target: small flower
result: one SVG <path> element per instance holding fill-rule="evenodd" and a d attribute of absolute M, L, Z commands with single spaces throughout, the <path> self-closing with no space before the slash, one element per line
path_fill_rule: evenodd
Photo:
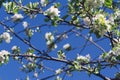
<path fill-rule="evenodd" d="M 89 62 L 90 60 L 90 55 L 89 54 L 85 56 L 83 56 L 78 54 L 77 58 L 76 59 L 80 62 Z"/>
<path fill-rule="evenodd" d="M 62 73 L 63 70 L 61 69 L 57 69 L 55 72 L 57 75 L 61 73 Z"/>
<path fill-rule="evenodd" d="M 41 0 L 41 2 L 40 2 L 43 7 L 47 5 L 46 3 L 48 2 L 45 0 Z"/>
<path fill-rule="evenodd" d="M 62 47 L 66 50 L 70 50 L 71 49 L 71 45 L 68 43 L 66 44 Z"/>
<path fill-rule="evenodd" d="M 48 15 L 52 17 L 50 18 L 55 18 L 53 17 L 58 16 L 59 18 L 60 14 L 59 15 L 60 11 L 58 10 L 59 9 L 53 6 L 52 6 L 44 12 L 44 15 Z"/>
<path fill-rule="evenodd" d="M 57 45 L 55 43 L 53 47 L 55 50 L 57 47 Z"/>
<path fill-rule="evenodd" d="M 89 7 L 93 8 L 97 8 L 100 7 L 104 4 L 105 0 L 88 0 L 85 2 Z"/>
<path fill-rule="evenodd" d="M 1 36 L 5 41 L 6 43 L 10 43 L 11 39 L 12 39 L 9 33 L 8 32 L 4 32 Z"/>
<path fill-rule="evenodd" d="M 38 73 L 36 72 L 34 72 L 34 77 L 38 78 L 36 77 L 38 77 Z"/>
<path fill-rule="evenodd" d="M 1 50 L 0 55 L 1 56 L 11 54 L 9 52 L 5 50 Z"/>
<path fill-rule="evenodd" d="M 22 14 L 14 14 L 11 18 L 14 20 L 12 21 L 17 21 L 23 18 Z"/>
<path fill-rule="evenodd" d="M 90 19 L 88 18 L 90 17 L 87 17 L 83 19 L 85 22 L 85 24 L 90 25 L 91 23 Z"/>
<path fill-rule="evenodd" d="M 99 22 L 97 23 L 104 25 L 106 20 L 105 16 L 102 14 L 98 14 L 95 16 L 96 17 L 92 19 Z"/>
<path fill-rule="evenodd" d="M 51 32 L 47 32 L 45 35 L 45 39 L 48 40 L 49 40 L 53 41 L 54 39 L 54 37 Z"/>
<path fill-rule="evenodd" d="M 57 75 L 56 80 L 62 80 L 62 79 L 59 75 L 58 77 Z"/>
<path fill-rule="evenodd" d="M 26 28 L 28 27 L 28 24 L 25 20 L 23 23 L 23 27 Z"/>
<path fill-rule="evenodd" d="M 13 51 L 18 49 L 18 47 L 17 46 L 13 46 L 12 49 Z"/>
<path fill-rule="evenodd" d="M 28 75 L 25 80 L 30 80 L 30 77 Z"/>
<path fill-rule="evenodd" d="M 3 63 L 5 62 L 6 58 L 7 58 L 9 57 L 5 57 L 10 54 L 9 52 L 5 50 L 1 50 L 0 53 L 0 62 Z"/>

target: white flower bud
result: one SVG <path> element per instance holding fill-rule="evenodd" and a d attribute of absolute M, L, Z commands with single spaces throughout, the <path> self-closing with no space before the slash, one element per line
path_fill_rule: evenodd
<path fill-rule="evenodd" d="M 13 52 L 15 50 L 17 50 L 17 46 L 13 46 L 12 48 Z"/>
<path fill-rule="evenodd" d="M 28 24 L 25 20 L 23 23 L 23 27 L 26 28 L 28 27 Z"/>
<path fill-rule="evenodd" d="M 70 44 L 68 43 L 66 44 L 62 47 L 66 50 L 70 50 L 71 48 Z"/>
<path fill-rule="evenodd" d="M 62 69 L 58 69 L 54 72 L 57 74 L 60 74 L 63 70 Z"/>

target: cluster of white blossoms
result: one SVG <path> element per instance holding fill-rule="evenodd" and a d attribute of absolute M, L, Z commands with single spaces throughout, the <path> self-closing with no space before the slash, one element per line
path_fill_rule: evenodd
<path fill-rule="evenodd" d="M 111 29 L 112 27 L 110 26 L 114 24 L 114 19 L 111 18 L 113 17 L 111 17 L 107 19 L 105 16 L 106 15 L 101 14 L 97 14 L 93 19 L 94 22 L 97 22 L 98 25 L 105 26 L 107 30 L 107 31 L 111 31 Z"/>
<path fill-rule="evenodd" d="M 10 43 L 10 42 L 12 38 L 8 32 L 4 32 L 4 33 L 0 35 L 0 39 L 3 40 L 5 40 L 6 43 Z"/>
<path fill-rule="evenodd" d="M 16 14 L 18 13 L 15 14 L 11 17 L 13 21 L 18 21 L 23 18 L 25 18 L 21 15 L 23 14 Z"/>
<path fill-rule="evenodd" d="M 51 19 L 52 19 L 57 16 L 58 17 L 61 15 L 59 13 L 61 12 L 58 10 L 59 9 L 54 6 L 51 6 L 51 7 L 47 9 L 44 13 L 44 15 L 47 15 L 51 17 Z"/>
<path fill-rule="evenodd" d="M 113 48 L 113 50 L 108 51 L 110 52 L 104 53 L 101 55 L 100 56 L 100 57 L 98 58 L 103 59 L 109 62 L 113 62 L 119 60 L 118 58 L 120 57 L 120 46 Z"/>
<path fill-rule="evenodd" d="M 78 53 L 76 60 L 80 62 L 89 62 L 90 60 L 90 55 L 88 54 L 85 56 L 79 55 Z"/>
<path fill-rule="evenodd" d="M 105 0 L 86 0 L 86 4 L 87 6 L 92 8 L 96 8 L 100 7 L 104 4 Z"/>
<path fill-rule="evenodd" d="M 41 2 L 40 2 L 43 7 L 47 5 L 47 0 L 41 0 Z"/>
<path fill-rule="evenodd" d="M 71 45 L 68 43 L 64 45 L 63 44 L 63 48 L 66 50 L 70 50 L 71 49 Z"/>
<path fill-rule="evenodd" d="M 120 10 L 118 10 L 120 9 L 116 10 L 114 14 L 116 16 L 114 17 L 120 19 Z"/>
<path fill-rule="evenodd" d="M 9 52 L 5 50 L 1 50 L 0 53 L 0 63 L 4 63 L 8 60 L 8 56 L 10 53 Z"/>
<path fill-rule="evenodd" d="M 54 37 L 52 33 L 51 32 L 47 32 L 45 35 L 45 40 L 46 38 L 47 43 L 46 43 L 49 48 L 51 48 L 51 47 L 55 49 L 56 47 L 57 49 L 57 46 L 54 42 Z"/>

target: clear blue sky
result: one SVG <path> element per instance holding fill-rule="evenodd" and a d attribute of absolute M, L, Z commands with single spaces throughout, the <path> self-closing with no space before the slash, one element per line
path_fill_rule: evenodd
<path fill-rule="evenodd" d="M 14 60 L 10 59 L 9 63 L 0 67 L 0 80 L 15 80 L 17 78 L 24 79 L 26 74 L 25 73 L 20 71 L 19 69 L 22 65 L 17 62 L 18 61 L 12 61 Z M 52 31 L 57 30 L 59 32 L 63 32 L 72 28 L 72 26 L 68 26 L 64 25 L 62 26 L 54 27 L 50 27 L 46 26 L 42 28 L 41 29 L 41 33 L 35 33 L 35 36 L 33 36 L 32 42 L 34 46 L 41 50 L 46 50 L 46 47 L 44 38 L 44 34 L 47 32 L 54 32 Z M 50 55 L 57 56 L 56 52 L 66 43 L 70 43 L 73 47 L 77 48 L 83 45 L 84 45 L 85 41 L 86 40 L 80 37 L 76 37 L 73 33 L 72 35 L 70 34 L 69 38 L 65 40 L 58 44 L 58 48 L 52 52 L 51 51 Z M 94 76 L 95 75 L 91 75 L 91 77 L 89 78 L 86 72 L 79 72 L 75 71 L 74 73 L 73 71 L 73 76 L 69 77 L 66 77 L 65 80 L 103 80 L 99 78 Z M 12 46 L 16 45 L 21 47 L 22 52 L 25 52 L 28 47 L 28 46 L 23 44 L 22 42 L 17 39 L 13 39 L 11 43 L 10 44 L 6 44 L 4 41 L 1 45 L 0 43 L 0 50 L 4 49 L 10 51 Z M 93 45 L 89 45 L 91 46 L 86 47 L 84 51 L 83 51 L 81 55 L 85 55 L 89 53 L 92 57 L 93 58 L 97 57 L 98 55 L 102 53 L 100 50 Z M 30 25 L 31 26 L 40 25 L 44 23 L 43 21 L 43 17 L 40 15 L 38 15 L 36 19 L 30 19 L 28 18 L 23 21 L 27 21 Z M 107 39 L 103 39 L 105 40 L 98 42 L 102 47 L 106 49 L 106 51 L 109 51 L 110 47 L 109 46 L 109 41 Z M 115 77 L 113 75 L 116 70 L 117 69 L 110 70 L 112 69 L 108 68 L 104 70 L 101 72 L 107 76 Z M 75 59 L 77 52 L 78 54 L 81 48 L 80 49 L 76 49 L 72 51 L 67 53 L 68 58 Z M 45 64 L 50 67 L 53 67 L 55 69 L 59 68 L 60 63 L 46 61 Z M 0 21 L 4 19 L 7 16 L 11 17 L 5 13 L 3 8 L 1 8 L 0 11 Z M 22 23 L 21 23 L 17 25 L 15 29 L 16 31 L 17 32 L 23 30 L 23 28 Z M 55 0 L 62 3 L 62 5 L 67 5 L 67 0 Z M 51 74 L 50 72 L 44 71 L 48 73 L 46 73 L 42 76 L 40 77 L 45 77 L 47 75 Z M 0 35 L 3 31 L 4 32 L 3 26 L 0 26 Z M 81 32 L 86 35 L 89 32 L 86 30 L 84 31 Z M 25 0 L 25 4 L 29 2 L 31 0 Z M 10 22 L 6 23 L 9 24 L 11 26 L 14 24 Z M 93 34 L 93 40 L 96 40 L 96 38 Z M 62 11 L 61 14 L 62 15 L 66 12 L 64 11 Z M 31 73 L 31 80 L 35 80 L 32 77 Z M 33 2 L 36 1 L 40 1 L 38 0 L 32 0 Z M 52 80 L 54 79 L 50 79 L 48 80 Z M 22 35 L 24 34 L 20 34 Z M 23 37 L 25 36 L 21 36 Z"/>

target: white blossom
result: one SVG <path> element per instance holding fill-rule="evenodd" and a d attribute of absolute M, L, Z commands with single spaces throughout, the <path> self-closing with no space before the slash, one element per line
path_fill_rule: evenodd
<path fill-rule="evenodd" d="M 14 20 L 12 21 L 17 21 L 23 18 L 22 14 L 14 14 L 11 18 Z"/>
<path fill-rule="evenodd" d="M 41 2 L 40 2 L 43 7 L 46 6 L 46 0 L 41 0 Z"/>
<path fill-rule="evenodd" d="M 118 9 L 117 9 L 114 14 L 115 16 L 115 18 L 120 19 L 120 10 Z"/>
<path fill-rule="evenodd" d="M 70 49 L 71 47 L 72 46 L 68 43 L 64 45 L 63 44 L 63 48 L 66 50 Z"/>
<path fill-rule="evenodd" d="M 49 40 L 53 41 L 54 39 L 54 37 L 51 32 L 47 32 L 45 35 L 45 39 L 48 40 Z"/>
<path fill-rule="evenodd" d="M 17 46 L 13 46 L 12 48 L 13 52 L 15 50 L 17 50 Z"/>
<path fill-rule="evenodd" d="M 0 56 L 11 54 L 9 52 L 5 50 L 1 50 L 0 52 Z"/>
<path fill-rule="evenodd" d="M 8 32 L 4 32 L 1 36 L 5 41 L 6 43 L 10 43 L 11 39 L 12 39 L 9 33 Z"/>
<path fill-rule="evenodd" d="M 90 61 L 90 55 L 88 54 L 85 56 L 79 55 L 79 53 L 76 59 L 78 59 L 76 60 L 83 62 L 81 61 L 85 62 L 83 61 L 87 62 Z"/>
<path fill-rule="evenodd" d="M 30 77 L 28 76 L 27 75 L 26 80 L 30 80 Z"/>
<path fill-rule="evenodd" d="M 4 63 L 5 57 L 6 56 L 11 53 L 9 53 L 9 52 L 5 50 L 1 50 L 0 53 L 0 62 Z"/>
<path fill-rule="evenodd" d="M 58 69 L 54 72 L 57 74 L 60 74 L 63 70 L 62 69 Z"/>
<path fill-rule="evenodd" d="M 28 27 L 28 22 L 24 21 L 23 23 L 23 27 L 26 28 Z"/>
<path fill-rule="evenodd" d="M 58 77 L 57 75 L 56 80 L 62 80 L 62 79 L 59 75 Z"/>
<path fill-rule="evenodd" d="M 100 7 L 104 4 L 105 0 L 86 0 L 86 4 L 90 7 L 92 8 L 96 8 Z"/>
<path fill-rule="evenodd" d="M 38 77 L 38 73 L 36 72 L 34 72 L 34 77 L 38 78 L 36 77 Z"/>
<path fill-rule="evenodd" d="M 59 15 L 60 11 L 58 10 L 59 9 L 53 6 L 52 6 L 44 12 L 44 15 L 50 15 L 52 19 L 53 18 L 56 16 L 58 16 L 59 18 L 60 14 Z"/>
<path fill-rule="evenodd" d="M 97 21 L 99 25 L 106 26 L 106 30 L 110 32 L 111 31 L 111 27 L 113 27 L 110 25 L 114 25 L 114 19 L 111 18 L 113 17 L 110 17 L 107 19 L 104 14 L 97 14 L 93 19 L 94 22 Z M 98 26 L 98 28 L 99 28 L 99 27 Z"/>
<path fill-rule="evenodd" d="M 57 45 L 55 43 L 53 47 L 55 50 L 57 47 Z"/>
<path fill-rule="evenodd" d="M 106 18 L 103 14 L 97 14 L 93 19 L 94 21 L 98 21 L 99 24 L 105 24 Z"/>
<path fill-rule="evenodd" d="M 90 25 L 91 23 L 90 19 L 88 18 L 90 17 L 86 17 L 83 19 L 87 25 Z"/>

